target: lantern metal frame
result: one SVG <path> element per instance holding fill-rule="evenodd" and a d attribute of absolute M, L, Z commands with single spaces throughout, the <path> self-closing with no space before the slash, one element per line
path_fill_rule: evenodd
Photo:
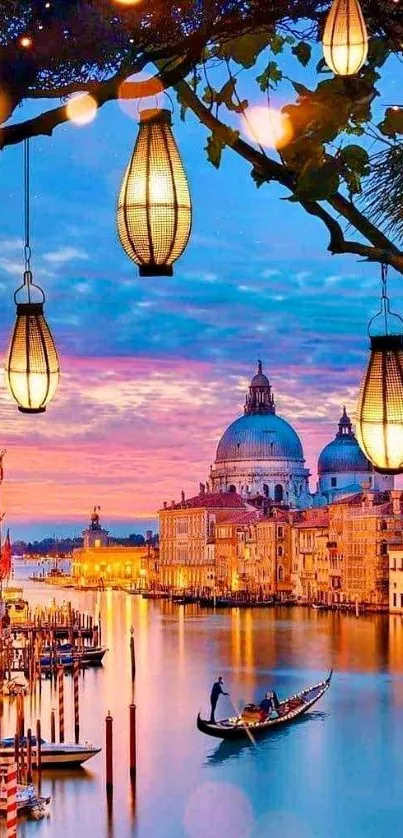
<path fill-rule="evenodd" d="M 396 475 L 403 473 L 403 443 L 401 460 L 399 466 L 393 467 L 388 466 L 390 442 L 387 438 L 387 426 L 401 425 L 403 434 L 403 318 L 395 312 L 391 311 L 389 298 L 387 292 L 387 264 L 381 264 L 381 276 L 382 288 L 380 309 L 369 321 L 368 328 L 371 356 L 361 384 L 357 412 L 357 434 L 359 443 L 365 455 L 373 465 L 376 472 L 387 475 Z M 362 410 L 366 401 L 376 356 L 381 354 L 381 371 L 382 415 L 376 423 L 380 425 L 382 429 L 385 466 L 377 465 L 362 432 L 363 419 Z M 393 375 L 401 390 L 400 403 L 400 409 L 401 417 L 399 422 L 388 419 L 388 402 L 387 383 L 392 371 L 391 359 L 393 358 Z M 380 332 L 373 334 L 378 320 L 380 323 Z"/>
<path fill-rule="evenodd" d="M 189 241 L 192 225 L 192 204 L 187 177 L 175 139 L 171 131 L 172 121 L 172 110 L 156 107 L 139 110 L 139 132 L 131 158 L 126 170 L 118 198 L 118 232 L 121 243 L 126 253 L 138 267 L 140 277 L 152 277 L 173 276 L 173 264 L 181 256 Z M 169 142 L 166 131 L 161 131 L 161 141 L 163 146 L 165 159 L 168 165 L 172 192 L 172 203 L 153 201 L 150 195 L 150 177 L 152 133 L 148 132 L 145 168 L 140 175 L 144 178 L 145 190 L 145 197 L 136 203 L 129 199 L 130 186 L 133 179 L 140 134 L 143 127 L 153 125 L 168 126 L 174 148 L 169 148 Z M 153 229 L 153 207 L 166 208 L 166 213 L 172 213 L 173 217 L 169 219 L 172 224 L 170 242 L 167 243 L 163 261 L 158 261 L 155 250 L 155 238 L 158 232 Z M 134 209 L 143 211 L 144 216 L 142 220 L 146 233 L 147 248 L 149 252 L 149 259 L 145 258 L 131 229 L 133 223 L 130 218 L 130 211 Z M 188 228 L 179 249 L 171 262 L 172 256 L 178 246 L 178 230 L 180 233 L 180 211 L 185 211 L 188 216 Z M 188 195 L 188 206 L 181 204 L 178 192 L 178 176 L 183 177 L 184 187 Z M 181 168 L 180 172 L 176 171 L 172 153 L 175 148 Z"/>
<path fill-rule="evenodd" d="M 45 412 L 52 382 L 52 377 L 57 375 L 57 381 L 49 400 L 53 397 L 57 388 L 60 372 L 59 358 L 53 337 L 44 315 L 45 293 L 39 285 L 33 282 L 31 267 L 30 222 L 30 170 L 29 139 L 25 139 L 24 144 L 24 255 L 25 268 L 22 283 L 14 293 L 14 302 L 16 306 L 16 320 L 9 347 L 5 367 L 8 388 L 17 405 L 18 409 L 21 413 L 37 414 Z M 13 375 L 22 375 L 26 377 L 27 401 L 31 402 L 32 392 L 30 388 L 30 374 L 37 376 L 44 375 L 47 382 L 44 394 L 37 406 L 24 406 L 14 388 L 13 383 Z M 25 353 L 26 369 L 13 369 L 10 364 L 13 360 L 13 353 L 18 335 L 18 327 L 23 319 L 25 322 Z M 42 372 L 30 369 L 31 337 L 35 337 L 40 347 L 44 367 Z M 19 301 L 17 296 L 26 291 L 26 301 Z M 32 299 L 32 290 L 39 293 L 39 300 Z"/>

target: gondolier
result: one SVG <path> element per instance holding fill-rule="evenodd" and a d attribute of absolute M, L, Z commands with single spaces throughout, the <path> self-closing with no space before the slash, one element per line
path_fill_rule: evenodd
<path fill-rule="evenodd" d="M 215 723 L 215 710 L 217 705 L 218 699 L 220 695 L 229 695 L 229 693 L 224 691 L 222 687 L 223 681 L 222 675 L 217 678 L 212 687 L 210 698 L 211 707 L 210 722 Z"/>
<path fill-rule="evenodd" d="M 280 726 L 286 725 L 291 723 L 309 710 L 326 693 L 330 686 L 332 674 L 332 669 L 324 680 L 293 695 L 279 702 L 276 715 L 273 719 L 271 714 L 262 716 L 262 709 L 254 704 L 249 704 L 236 716 L 216 722 L 214 716 L 215 707 L 220 694 L 225 694 L 222 689 L 222 677 L 213 685 L 212 694 L 212 717 L 209 721 L 201 718 L 200 713 L 197 718 L 197 729 L 203 733 L 216 738 L 231 740 L 242 739 L 246 736 L 255 739 Z M 215 697 L 215 703 L 213 709 L 213 690 Z"/>

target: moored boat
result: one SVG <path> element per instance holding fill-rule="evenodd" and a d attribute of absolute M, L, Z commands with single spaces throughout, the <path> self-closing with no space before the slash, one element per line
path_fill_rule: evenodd
<path fill-rule="evenodd" d="M 56 648 L 57 665 L 66 668 L 71 668 L 76 660 L 83 666 L 101 666 L 104 655 L 108 651 L 106 647 L 85 647 L 78 649 L 70 644 L 66 643 Z M 41 668 L 44 670 L 49 669 L 54 663 L 54 658 L 49 650 L 45 650 L 41 655 Z"/>
<path fill-rule="evenodd" d="M 41 763 L 43 767 L 77 767 L 86 762 L 101 751 L 101 748 L 94 747 L 91 743 L 78 744 L 70 743 L 53 743 L 41 739 Z M 0 762 L 13 755 L 15 744 L 14 738 L 7 738 L 0 740 Z M 35 766 L 37 761 L 36 737 L 32 737 L 31 741 L 32 747 L 32 761 Z M 25 738 L 19 741 L 26 747 L 27 743 Z"/>
<path fill-rule="evenodd" d="M 229 740 L 235 740 L 260 737 L 279 727 L 291 723 L 308 711 L 326 692 L 330 685 L 332 674 L 332 669 L 327 678 L 323 681 L 283 700 L 279 704 L 278 711 L 276 717 L 268 717 L 262 720 L 247 721 L 240 716 L 225 719 L 214 723 L 201 718 L 200 712 L 197 717 L 197 726 L 198 730 L 212 737 Z M 258 708 L 256 708 L 258 717 Z"/>

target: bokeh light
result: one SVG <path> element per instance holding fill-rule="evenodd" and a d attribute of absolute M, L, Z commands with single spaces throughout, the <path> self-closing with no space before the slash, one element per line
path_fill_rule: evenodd
<path fill-rule="evenodd" d="M 89 93 L 80 93 L 71 97 L 66 105 L 66 112 L 69 120 L 79 126 L 87 125 L 95 119 L 97 112 L 97 102 Z"/>
<path fill-rule="evenodd" d="M 125 114 L 138 121 L 139 115 L 139 111 L 148 108 L 155 108 L 159 106 L 157 97 L 163 90 L 163 86 L 160 80 L 153 75 L 153 68 L 148 73 L 147 70 L 132 75 L 122 82 L 118 90 L 118 98 L 119 106 Z M 133 95 L 130 90 L 130 86 L 137 83 L 143 83 L 143 89 L 141 98 L 129 98 Z"/>
<path fill-rule="evenodd" d="M 133 7 L 137 5 L 142 1 L 140 0 L 113 0 L 116 5 L 128 8 Z"/>
<path fill-rule="evenodd" d="M 244 792 L 235 785 L 227 782 L 206 782 L 192 792 L 187 802 L 184 817 L 184 823 L 187 835 L 191 838 L 211 838 L 211 836 L 233 836 L 237 838 L 250 838 L 254 823 L 253 811 L 250 803 Z"/>
<path fill-rule="evenodd" d="M 242 116 L 242 130 L 250 139 L 265 147 L 279 149 L 287 145 L 292 138 L 293 133 L 291 120 L 287 115 L 276 109 L 268 106 L 253 106 L 248 108 Z"/>
<path fill-rule="evenodd" d="M 19 42 L 20 46 L 26 49 L 28 49 L 32 47 L 33 42 L 31 37 L 27 35 L 24 35 L 20 37 Z"/>

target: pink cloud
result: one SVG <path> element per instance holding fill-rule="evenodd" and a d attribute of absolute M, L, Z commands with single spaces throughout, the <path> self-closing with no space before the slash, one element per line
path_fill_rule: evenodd
<path fill-rule="evenodd" d="M 164 500 L 177 498 L 182 487 L 188 495 L 195 491 L 200 480 L 206 479 L 219 437 L 229 423 L 242 413 L 244 396 L 254 365 L 242 367 L 164 358 L 85 358 L 69 357 L 63 361 L 64 372 L 57 397 L 44 416 L 28 417 L 18 413 L 3 390 L 0 396 L 0 420 L 3 428 L 2 443 L 7 450 L 2 499 L 10 520 L 87 519 L 88 510 L 98 502 L 108 520 L 153 516 Z M 325 368 L 287 366 L 266 369 L 275 391 L 278 413 L 291 422 L 301 436 L 308 466 L 315 475 L 318 452 L 334 436 L 343 403 L 353 412 L 359 370 L 348 369 L 337 373 Z"/>

